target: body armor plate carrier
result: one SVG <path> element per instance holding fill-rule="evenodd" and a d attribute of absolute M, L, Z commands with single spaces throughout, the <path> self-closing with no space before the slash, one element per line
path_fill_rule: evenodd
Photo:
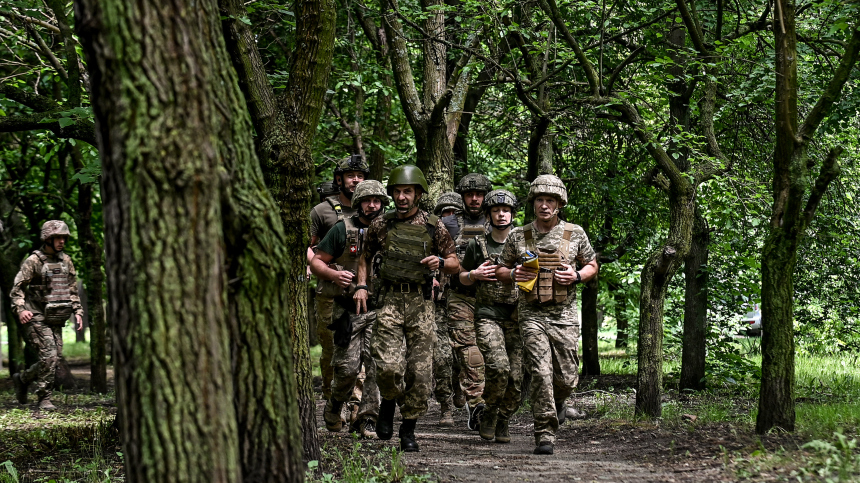
<path fill-rule="evenodd" d="M 431 254 L 436 225 L 439 218 L 435 215 L 430 215 L 425 225 L 417 225 L 404 222 L 397 222 L 395 212 L 383 214 L 387 229 L 387 235 L 384 247 L 384 254 L 379 271 L 379 278 L 390 283 L 404 283 L 409 282 L 424 283 L 430 275 L 430 270 L 419 262 Z"/>
<path fill-rule="evenodd" d="M 68 255 L 61 253 L 57 255 L 58 262 L 48 262 L 48 256 L 39 250 L 33 252 L 42 263 L 41 277 L 43 285 L 30 287 L 38 290 L 41 289 L 41 301 L 45 303 L 44 316 L 44 322 L 49 325 L 63 326 L 73 313 L 69 284 L 70 284 Z"/>
<path fill-rule="evenodd" d="M 513 283 L 505 283 L 498 281 L 494 282 L 488 281 L 479 281 L 477 285 L 476 300 L 479 304 L 485 305 L 506 304 L 513 304 L 517 302 L 518 298 L 518 293 L 517 286 Z M 476 242 L 481 251 L 485 261 L 490 260 L 495 264 L 499 264 L 498 255 L 490 255 L 488 250 L 486 236 L 481 235 L 476 238 Z"/>
<path fill-rule="evenodd" d="M 344 215 L 342 205 L 340 201 L 339 195 L 334 195 L 326 198 L 326 200 L 330 205 L 335 212 L 337 217 L 337 220 L 340 221 L 344 219 Z"/>
<path fill-rule="evenodd" d="M 458 259 L 462 262 L 465 255 L 469 240 L 473 239 L 486 233 L 486 224 L 482 223 L 477 225 L 468 223 L 466 216 L 461 215 L 457 218 L 460 230 L 455 241 Z"/>
<path fill-rule="evenodd" d="M 561 263 L 569 263 L 568 259 L 570 243 L 573 231 L 573 225 L 565 222 L 565 224 L 561 242 L 557 250 L 551 252 L 538 250 L 535 243 L 533 231 L 533 224 L 529 224 L 523 228 L 526 249 L 538 255 L 539 263 L 539 271 L 536 289 L 523 295 L 528 303 L 562 303 L 566 301 L 568 296 L 568 287 L 560 285 L 554 281 L 554 273 L 556 269 L 561 268 Z"/>
<path fill-rule="evenodd" d="M 363 238 L 363 229 L 359 229 L 355 224 L 355 218 L 359 215 L 343 218 L 346 234 L 346 243 L 342 254 L 329 265 L 330 268 L 341 271 L 346 270 L 356 274 L 361 257 Z M 354 278 L 353 281 L 346 289 L 342 288 L 333 281 L 323 280 L 320 281 L 321 287 L 319 292 L 321 296 L 332 298 L 338 296 L 352 296 L 355 292 L 356 283 Z"/>

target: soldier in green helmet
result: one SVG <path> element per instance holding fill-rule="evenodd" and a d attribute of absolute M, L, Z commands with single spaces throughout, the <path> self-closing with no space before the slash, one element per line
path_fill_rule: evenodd
<path fill-rule="evenodd" d="M 35 383 L 39 410 L 56 410 L 51 401 L 54 380 L 58 363 L 62 357 L 63 340 L 62 330 L 71 315 L 75 315 L 77 330 L 81 330 L 83 310 L 77 291 L 75 268 L 70 257 L 63 251 L 71 233 L 66 223 L 60 220 L 49 220 L 41 227 L 42 247 L 31 254 L 23 263 L 14 280 L 10 296 L 13 311 L 21 322 L 26 339 L 38 352 L 39 360 L 24 371 L 13 374 L 16 396 L 20 404 L 26 404 L 28 387 L 31 382 Z"/>
<path fill-rule="evenodd" d="M 528 282 L 538 279 L 529 291 L 521 290 L 518 303 L 519 321 L 524 351 L 524 367 L 531 375 L 530 398 L 534 420 L 535 454 L 553 454 L 556 433 L 561 419 L 566 413 L 565 402 L 578 382 L 578 365 L 577 348 L 580 330 L 579 316 L 576 307 L 576 284 L 587 281 L 596 275 L 598 269 L 594 251 L 584 231 L 580 226 L 565 221 L 558 216 L 568 199 L 566 187 L 558 177 L 551 175 L 540 175 L 531 184 L 527 202 L 533 204 L 536 220 L 523 227 L 514 228 L 503 247 L 496 272 L 496 279 L 503 282 Z M 537 270 L 523 265 L 524 260 L 531 259 L 536 254 L 539 266 Z"/>
<path fill-rule="evenodd" d="M 335 345 L 331 362 L 334 374 L 330 390 L 332 394 L 325 407 L 324 420 L 328 431 L 338 432 L 342 429 L 341 411 L 344 403 L 350 399 L 363 364 L 366 374 L 356 420 L 350 429 L 366 438 L 375 437 L 375 422 L 378 416 L 379 396 L 370 344 L 372 335 L 372 327 L 376 319 L 375 307 L 368 305 L 368 311 L 360 314 L 356 312 L 353 297 L 357 288 L 372 290 L 371 286 L 357 286 L 355 278 L 358 270 L 365 233 L 371 222 L 380 215 L 389 201 L 385 188 L 379 181 L 365 180 L 356 187 L 352 200 L 358 213 L 338 222 L 318 244 L 316 254 L 311 263 L 311 270 L 321 281 L 321 295 L 334 298 L 335 304 L 332 326 Z"/>
<path fill-rule="evenodd" d="M 335 194 L 325 197 L 322 202 L 313 207 L 310 214 L 310 244 L 307 255 L 308 265 L 313 260 L 316 246 L 336 223 L 355 213 L 351 200 L 356 187 L 369 176 L 369 167 L 360 155 L 351 155 L 337 163 L 334 173 Z M 333 298 L 319 294 L 321 283 L 314 298 L 317 326 L 317 332 L 322 350 L 320 358 L 323 396 L 327 399 L 331 399 L 331 384 L 333 377 L 333 370 L 331 360 L 334 349 L 332 332 L 327 328 L 331 322 L 334 305 Z"/>
<path fill-rule="evenodd" d="M 362 288 L 370 279 L 370 265 L 378 266 L 377 277 L 378 286 L 377 317 L 372 345 L 378 385 L 382 399 L 376 428 L 377 436 L 385 441 L 393 436 L 393 419 L 397 403 L 403 420 L 399 431 L 401 451 L 419 451 L 414 432 L 417 419 L 426 413 L 431 390 L 433 357 L 436 339 L 432 295 L 432 272 L 438 270 L 450 274 L 459 272 L 459 266 L 453 242 L 438 217 L 419 209 L 418 201 L 428 190 L 426 179 L 420 169 L 411 164 L 392 169 L 386 191 L 394 200 L 395 210 L 373 220 L 365 236 L 364 255 L 358 269 L 358 286 L 354 297 L 358 313 L 367 312 L 368 291 Z"/>
<path fill-rule="evenodd" d="M 458 277 L 453 277 L 448 292 L 448 329 L 454 355 L 459 365 L 459 386 L 466 399 L 467 413 L 467 427 L 471 430 L 477 430 L 484 404 L 483 394 L 484 386 L 484 360 L 476 344 L 476 334 L 474 322 L 475 298 L 475 287 L 460 284 Z M 477 236 L 485 233 L 488 228 L 486 219 L 482 207 L 485 196 L 492 188 L 490 181 L 486 176 L 478 173 L 470 173 L 463 177 L 456 186 L 456 192 L 462 196 L 465 209 L 462 213 L 443 218 L 444 223 L 456 245 L 458 258 L 462 262 L 469 241 Z"/>
<path fill-rule="evenodd" d="M 485 196 L 483 208 L 492 228 L 490 234 L 480 235 L 469 241 L 458 278 L 463 285 L 477 287 L 475 312 L 476 340 L 485 362 L 485 385 L 483 393 L 486 406 L 481 416 L 479 433 L 481 438 L 502 443 L 510 443 L 509 420 L 519 407 L 521 400 L 523 345 L 519 327 L 517 307 L 518 293 L 517 286 L 511 282 L 499 282 L 495 275 L 499 255 L 511 230 L 517 207 L 517 199 L 511 192 L 504 190 L 493 190 Z"/>

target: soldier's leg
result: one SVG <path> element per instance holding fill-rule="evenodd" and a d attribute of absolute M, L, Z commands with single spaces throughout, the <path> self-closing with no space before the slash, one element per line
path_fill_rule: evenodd
<path fill-rule="evenodd" d="M 365 325 L 360 329 L 361 345 L 361 360 L 364 366 L 365 378 L 364 382 L 361 402 L 359 406 L 358 416 L 357 420 L 367 419 L 368 418 L 375 422 L 378 416 L 380 400 L 379 390 L 376 380 L 376 365 L 372 357 L 371 344 L 373 336 L 373 326 L 376 320 L 376 311 L 370 311 L 365 317 Z"/>
<path fill-rule="evenodd" d="M 332 398 L 341 402 L 350 401 L 361 367 L 362 332 L 359 327 L 364 321 L 364 315 L 352 315 L 353 330 L 348 347 L 344 347 L 334 344 L 331 362 L 333 373 L 333 378 L 330 389 Z"/>
<path fill-rule="evenodd" d="M 33 321 L 22 325 L 25 336 L 30 344 L 35 348 L 38 354 L 39 360 L 20 374 L 21 379 L 24 384 L 34 383 L 35 391 L 40 400 L 45 399 L 50 399 L 53 389 L 53 384 L 59 359 L 59 353 L 62 349 L 62 341 L 61 328 L 53 328 L 40 321 Z"/>
<path fill-rule="evenodd" d="M 315 307 L 317 314 L 317 334 L 322 350 L 320 357 L 320 364 L 322 380 L 322 387 L 324 398 L 327 400 L 331 398 L 331 385 L 333 378 L 333 370 L 331 365 L 331 361 L 334 349 L 333 334 L 327 327 L 332 321 L 334 303 L 332 299 L 320 296 L 318 293 L 315 299 Z"/>
<path fill-rule="evenodd" d="M 434 395 L 438 403 L 447 402 L 452 396 L 453 392 L 452 383 L 452 374 L 453 358 L 447 325 L 447 312 L 441 304 L 435 305 L 435 312 L 434 316 L 437 341 L 434 351 L 434 378 L 435 384 Z"/>
<path fill-rule="evenodd" d="M 504 329 L 505 347 L 510 368 L 508 376 L 508 382 L 505 393 L 500 404 L 500 419 L 508 419 L 514 414 L 521 404 L 522 398 L 523 366 L 523 342 L 518 322 L 510 325 L 506 325 Z"/>
<path fill-rule="evenodd" d="M 408 302 L 404 308 L 404 332 L 407 346 L 405 385 L 401 406 L 401 414 L 404 420 L 409 419 L 417 419 L 426 413 L 428 406 L 428 401 L 431 391 L 433 356 L 436 339 L 434 313 L 432 301 L 426 301 L 420 293 L 406 294 Z"/>
<path fill-rule="evenodd" d="M 376 310 L 377 318 L 373 328 L 372 351 L 376 374 L 376 382 L 382 399 L 397 400 L 403 389 L 405 366 L 403 346 L 404 346 L 404 321 L 402 309 L 403 304 L 402 295 L 392 290 L 386 296 L 384 305 Z"/>
<path fill-rule="evenodd" d="M 474 299 L 465 297 L 453 292 L 449 297 L 448 305 L 449 325 L 449 335 L 451 339 L 454 355 L 458 360 L 460 368 L 459 384 L 471 408 L 484 402 L 482 395 L 484 387 L 484 362 L 475 340 L 474 309 Z"/>
<path fill-rule="evenodd" d="M 556 410 L 560 410 L 578 383 L 578 370 L 579 364 L 578 353 L 579 325 L 562 325 L 548 324 L 547 330 L 549 341 L 552 347 L 553 358 L 553 388 Z"/>
<path fill-rule="evenodd" d="M 524 358 L 524 367 L 531 373 L 530 396 L 534 421 L 534 431 L 535 443 L 539 446 L 544 442 L 553 444 L 555 440 L 555 433 L 558 428 L 558 423 L 553 394 L 553 375 L 552 348 L 543 321 L 524 318 L 521 313 L 521 330 L 523 342 Z"/>
<path fill-rule="evenodd" d="M 476 321 L 476 343 L 483 357 L 485 372 L 485 386 L 483 392 L 483 397 L 488 408 L 497 410 L 506 390 L 510 372 L 510 366 L 505 345 L 504 331 L 496 320 L 480 318 Z"/>

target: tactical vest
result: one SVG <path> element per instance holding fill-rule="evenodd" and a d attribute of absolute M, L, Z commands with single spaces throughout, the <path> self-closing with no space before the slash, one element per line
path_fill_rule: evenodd
<path fill-rule="evenodd" d="M 559 284 L 554 281 L 554 273 L 556 269 L 561 268 L 561 263 L 568 263 L 570 242 L 574 225 L 564 222 L 565 224 L 561 242 L 557 250 L 550 252 L 538 250 L 534 239 L 533 224 L 526 225 L 523 230 L 526 249 L 538 255 L 539 263 L 539 273 L 535 289 L 523 295 L 528 303 L 545 303 L 549 302 L 562 303 L 566 301 L 568 296 L 568 287 Z"/>
<path fill-rule="evenodd" d="M 346 269 L 356 275 L 361 257 L 364 230 L 357 227 L 355 223 L 355 219 L 358 215 L 343 218 L 346 232 L 346 241 L 342 254 L 329 265 L 330 268 L 341 271 Z M 356 285 L 354 280 L 348 288 L 344 289 L 332 281 L 324 280 L 320 280 L 320 286 L 319 294 L 323 296 L 332 298 L 337 296 L 354 294 Z"/>
<path fill-rule="evenodd" d="M 429 268 L 419 262 L 432 254 L 433 237 L 439 218 L 435 215 L 429 215 L 427 222 L 423 225 L 417 225 L 405 222 L 396 222 L 396 212 L 390 212 L 383 215 L 387 230 L 387 235 L 383 250 L 383 255 L 378 278 L 393 283 L 404 283 L 409 282 L 424 283 L 430 274 Z"/>
<path fill-rule="evenodd" d="M 456 248 L 458 259 L 462 262 L 467 248 L 469 240 L 473 239 L 480 235 L 484 235 L 487 229 L 486 222 L 477 225 L 469 222 L 464 215 L 457 216 L 457 220 L 459 227 L 459 231 L 455 240 L 454 241 Z"/>
<path fill-rule="evenodd" d="M 478 281 L 477 286 L 476 299 L 477 303 L 484 305 L 492 305 L 501 303 L 506 304 L 513 304 L 517 302 L 518 296 L 518 292 L 516 284 L 512 283 L 505 283 L 498 281 L 494 282 L 488 281 Z M 494 255 L 490 254 L 488 249 L 486 235 L 480 235 L 476 237 L 476 242 L 482 253 L 484 261 L 491 260 L 494 264 L 498 264 L 498 254 Z"/>
<path fill-rule="evenodd" d="M 339 195 L 334 195 L 326 198 L 326 200 L 330 205 L 335 212 L 337 217 L 337 221 L 341 221 L 344 220 L 343 208 L 340 200 Z"/>
<path fill-rule="evenodd" d="M 58 262 L 49 262 L 49 257 L 38 249 L 33 252 L 42 263 L 41 276 L 41 285 L 32 286 L 30 287 L 41 292 L 41 301 L 45 303 L 44 314 L 44 322 L 49 325 L 64 325 L 73 313 L 69 284 L 70 284 L 69 266 L 70 258 L 64 253 L 57 254 Z"/>

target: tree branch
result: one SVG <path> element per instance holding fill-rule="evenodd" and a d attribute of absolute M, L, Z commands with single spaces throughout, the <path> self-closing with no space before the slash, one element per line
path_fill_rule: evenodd
<path fill-rule="evenodd" d="M 36 29 L 29 24 L 25 24 L 25 28 L 35 41 L 43 55 L 47 57 L 60 76 L 67 81 L 68 79 L 68 74 L 62 64 L 50 49 Z"/>
<path fill-rule="evenodd" d="M 628 65 L 633 62 L 638 55 L 645 50 L 645 46 L 639 46 L 632 52 L 613 70 L 607 83 L 606 84 L 605 91 L 607 94 L 611 93 L 615 82 L 623 69 Z"/>
<path fill-rule="evenodd" d="M 385 0 L 383 4 L 383 22 L 386 34 L 391 43 L 391 48 L 388 52 L 394 77 L 399 96 L 405 105 L 403 110 L 406 117 L 413 129 L 419 129 L 422 124 L 427 121 L 428 117 L 415 85 L 409 55 L 409 50 L 406 44 L 406 39 L 402 25 L 398 18 L 398 9 L 395 0 Z"/>
<path fill-rule="evenodd" d="M 731 162 L 723 153 L 716 138 L 713 121 L 715 108 L 715 102 L 717 86 L 716 82 L 711 80 L 709 76 L 706 82 L 705 94 L 701 103 L 701 121 L 703 133 L 706 140 L 708 153 L 721 161 L 722 167 L 709 162 L 695 168 L 694 178 L 697 185 L 714 177 L 723 174 L 731 168 Z"/>
<path fill-rule="evenodd" d="M 573 49 L 578 60 L 585 72 L 593 96 L 600 97 L 599 84 L 597 74 L 578 43 L 572 35 L 564 22 L 564 18 L 562 17 L 554 0 L 538 0 L 543 11 L 548 15 L 567 43 Z"/>
<path fill-rule="evenodd" d="M 709 51 L 705 44 L 702 32 L 689 9 L 685 0 L 676 0 L 680 15 L 689 33 L 690 33 L 693 44 L 701 54 L 705 54 Z"/>
<path fill-rule="evenodd" d="M 60 108 L 59 104 L 50 97 L 28 92 L 22 89 L 10 85 L 0 84 L 0 93 L 9 99 L 19 103 L 38 112 L 43 112 L 55 110 Z"/>
<path fill-rule="evenodd" d="M 837 160 L 844 150 L 843 146 L 834 146 L 829 152 L 823 164 L 820 172 L 806 205 L 803 215 L 806 221 L 806 227 L 811 222 L 824 195 L 830 183 L 841 174 L 841 167 Z"/>
<path fill-rule="evenodd" d="M 65 0 L 46 0 L 46 3 L 53 12 L 57 20 L 60 31 L 67 62 L 68 76 L 67 84 L 69 90 L 67 103 L 69 107 L 77 107 L 81 105 L 82 96 L 81 81 L 81 72 L 78 57 L 75 46 L 74 38 L 65 13 Z"/>
<path fill-rule="evenodd" d="M 11 18 L 24 22 L 41 26 L 53 32 L 54 33 L 59 34 L 61 29 L 47 22 L 31 17 L 19 14 L 15 12 L 6 12 L 0 11 L 0 16 Z"/>
<path fill-rule="evenodd" d="M 50 118 L 54 115 L 59 114 L 63 110 L 55 110 L 57 111 L 44 112 L 26 115 L 0 117 L 0 132 L 18 132 L 36 130 L 51 130 L 57 137 L 74 139 L 86 142 L 96 147 L 94 123 L 90 120 L 80 119 L 75 121 L 74 124 L 64 127 L 60 127 L 59 121 L 47 122 L 42 122 L 43 119 Z"/>

